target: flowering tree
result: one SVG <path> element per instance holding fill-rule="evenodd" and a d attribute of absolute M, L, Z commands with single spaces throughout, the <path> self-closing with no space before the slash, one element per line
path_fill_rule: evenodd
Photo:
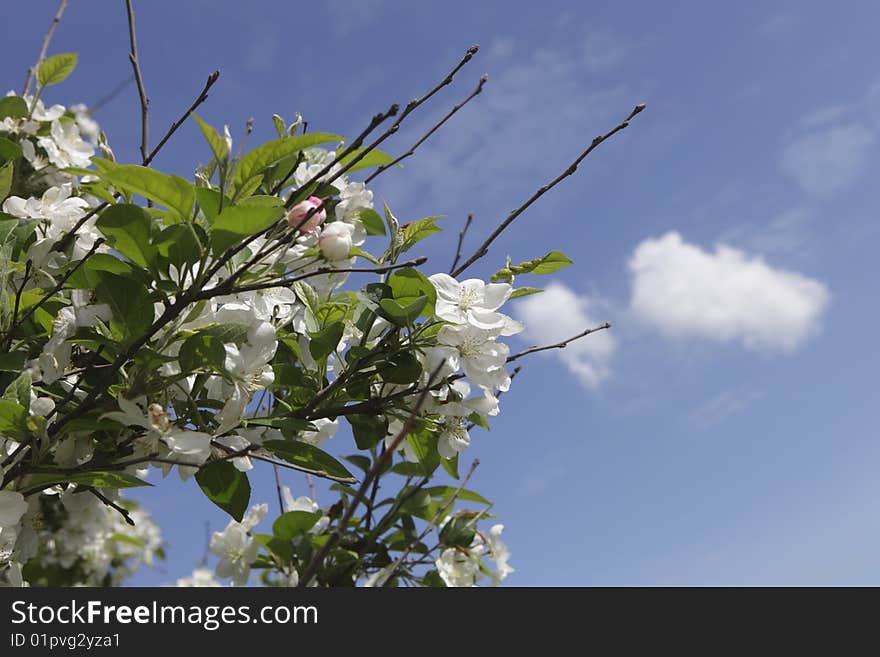
<path fill-rule="evenodd" d="M 512 380 L 509 363 L 539 350 L 563 347 L 571 340 L 511 354 L 505 339 L 524 328 L 500 310 L 511 299 L 541 290 L 514 286 L 521 276 L 553 273 L 571 261 L 558 251 L 515 265 L 509 258 L 489 282 L 462 276 L 519 215 L 578 166 L 579 162 L 644 108 L 638 105 L 615 129 L 595 139 L 570 167 L 506 217 L 468 258 L 462 253 L 470 218 L 460 234 L 453 264 L 445 274 L 415 255 L 420 242 L 441 230 L 436 216 L 401 223 L 387 205 L 377 210 L 367 184 L 399 163 L 483 89 L 486 80 L 398 158 L 378 150 L 407 117 L 452 80 L 478 50 L 474 46 L 447 76 L 420 98 L 378 114 L 353 141 L 272 117 L 279 137 L 252 149 L 202 121 L 193 111 L 205 101 L 219 74 L 210 75 L 202 92 L 151 151 L 148 144 L 148 101 L 138 62 L 134 16 L 128 0 L 131 58 L 142 105 L 140 164 L 120 164 L 85 106 L 46 105 L 46 93 L 74 70 L 75 53 L 45 57 L 52 31 L 21 95 L 11 92 L 0 101 L 0 482 L 0 579 L 14 585 L 115 585 L 141 563 L 163 556 L 158 527 L 119 492 L 143 484 L 150 467 L 176 473 L 231 516 L 228 526 L 210 539 L 210 551 L 219 558 L 215 572 L 200 569 L 180 585 L 246 584 L 256 568 L 264 585 L 466 586 L 503 580 L 511 570 L 500 524 L 490 523 L 490 501 L 467 487 L 477 465 L 459 467 L 475 427 L 487 428 Z M 278 486 L 278 510 L 270 524 L 268 503 L 251 505 L 249 477 L 266 467 L 298 470 L 306 479 L 329 479 L 335 500 L 327 506 Z M 205 136 L 207 162 L 188 180 L 150 168 L 155 155 L 183 122 L 193 119 Z M 354 443 L 327 451 L 326 441 L 347 423 Z"/>

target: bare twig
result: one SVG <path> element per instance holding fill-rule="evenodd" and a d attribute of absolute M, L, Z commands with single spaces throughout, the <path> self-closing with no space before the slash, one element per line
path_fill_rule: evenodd
<path fill-rule="evenodd" d="M 464 239 L 473 221 L 473 215 L 471 212 L 468 216 L 464 226 L 459 233 L 455 258 L 454 259 L 450 267 L 450 274 L 454 271 L 462 255 L 462 250 Z"/>
<path fill-rule="evenodd" d="M 475 97 L 481 93 L 484 86 L 488 79 L 488 75 L 483 75 L 480 79 L 477 87 L 462 101 L 453 107 L 446 115 L 418 140 L 405 152 L 389 163 L 381 166 L 364 180 L 365 184 L 369 183 L 376 177 L 386 170 L 398 164 L 403 160 L 413 155 L 417 148 L 428 139 L 452 117 L 456 113 Z"/>
<path fill-rule="evenodd" d="M 282 493 L 279 468 L 277 464 L 273 464 L 274 477 L 276 486 L 277 497 L 279 505 L 279 513 L 284 515 L 285 510 Z"/>
<path fill-rule="evenodd" d="M 534 346 L 508 357 L 507 362 L 512 362 L 517 360 L 522 357 L 530 354 L 553 349 L 561 349 L 566 347 L 570 343 L 596 332 L 611 328 L 611 324 L 607 322 L 596 327 L 588 329 L 578 334 L 560 342 L 549 345 L 541 346 Z"/>
<path fill-rule="evenodd" d="M 28 71 L 25 84 L 23 88 L 22 95 L 26 95 L 29 91 L 32 82 L 37 70 L 46 57 L 51 40 L 66 8 L 68 0 L 61 0 L 57 11 L 51 23 L 48 31 L 44 38 L 38 60 L 36 65 L 28 69 Z"/>
<path fill-rule="evenodd" d="M 170 138 L 185 121 L 193 111 L 206 101 L 209 91 L 219 78 L 220 72 L 216 70 L 209 75 L 201 92 L 189 107 L 171 126 L 162 138 L 144 160 L 143 165 L 148 166 L 161 149 Z"/>
<path fill-rule="evenodd" d="M 602 143 L 628 126 L 631 119 L 645 109 L 646 104 L 638 104 L 630 113 L 627 118 L 607 133 L 594 138 L 589 147 L 578 156 L 568 168 L 551 181 L 540 188 L 524 203 L 510 213 L 466 261 L 451 273 L 456 277 L 488 252 L 488 248 L 513 221 L 543 195 L 554 187 L 565 178 L 573 174 L 577 169 L 579 164 L 594 150 Z"/>
<path fill-rule="evenodd" d="M 135 79 L 137 84 L 141 108 L 141 141 L 140 150 L 143 162 L 146 162 L 148 154 L 148 123 L 149 99 L 146 92 L 140 67 L 137 46 L 134 11 L 132 4 L 132 0 L 126 0 L 126 6 L 130 44 L 130 48 L 129 59 L 132 65 Z"/>
<path fill-rule="evenodd" d="M 119 512 L 127 524 L 135 527 L 135 522 L 132 518 L 128 510 L 111 500 L 96 489 L 94 488 L 88 488 L 87 490 L 107 506 Z"/>
<path fill-rule="evenodd" d="M 95 114 L 112 101 L 135 79 L 133 74 L 120 82 L 108 93 L 95 102 L 95 103 L 87 108 L 88 114 L 93 115 Z"/>

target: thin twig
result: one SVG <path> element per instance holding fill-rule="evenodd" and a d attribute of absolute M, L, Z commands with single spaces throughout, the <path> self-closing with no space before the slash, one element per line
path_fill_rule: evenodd
<path fill-rule="evenodd" d="M 48 31 L 44 38 L 37 64 L 33 67 L 29 67 L 25 84 L 23 88 L 22 95 L 26 95 L 28 93 L 35 74 L 39 67 L 46 57 L 50 42 L 66 8 L 68 0 L 61 0 L 57 11 L 51 23 Z"/>
<path fill-rule="evenodd" d="M 106 346 L 102 344 L 91 354 L 89 361 L 78 376 L 77 380 L 71 388 L 61 400 L 55 404 L 51 411 L 45 415 L 47 421 L 57 412 L 73 398 L 77 390 L 82 383 L 86 374 L 98 359 Z"/>
<path fill-rule="evenodd" d="M 220 72 L 216 70 L 209 75 L 203 88 L 199 95 L 182 115 L 176 120 L 158 143 L 144 160 L 143 165 L 148 166 L 161 149 L 170 138 L 185 121 L 193 111 L 206 101 L 209 91 L 219 78 Z"/>
<path fill-rule="evenodd" d="M 193 300 L 197 301 L 211 298 L 218 295 L 235 294 L 245 292 L 289 286 L 299 281 L 320 275 L 346 273 L 370 273 L 379 274 L 402 268 L 419 266 L 427 261 L 427 257 L 423 256 L 406 262 L 371 268 L 342 268 L 336 269 L 328 267 L 321 267 L 313 271 L 289 278 L 228 288 L 226 284 L 231 278 L 208 290 L 204 290 L 196 295 Z"/>
<path fill-rule="evenodd" d="M 573 174 L 577 169 L 579 164 L 594 150 L 602 143 L 628 126 L 630 120 L 646 108 L 646 104 L 638 104 L 630 113 L 624 121 L 605 134 L 594 138 L 589 147 L 574 160 L 571 165 L 554 179 L 537 190 L 527 201 L 511 212 L 465 262 L 453 271 L 452 275 L 456 277 L 488 252 L 488 248 L 509 225 L 521 214 L 543 195 L 554 187 L 565 178 Z"/>
<path fill-rule="evenodd" d="M 508 357 L 507 360 L 508 363 L 515 361 L 522 357 L 530 354 L 553 349 L 560 349 L 564 348 L 570 343 L 596 332 L 611 328 L 611 324 L 607 322 L 596 327 L 588 329 L 578 334 L 560 342 L 549 345 L 541 346 L 534 346 Z"/>
<path fill-rule="evenodd" d="M 86 489 L 106 505 L 120 513 L 127 524 L 135 527 L 135 522 L 132 518 L 128 510 L 111 500 L 96 489 L 92 488 Z"/>
<path fill-rule="evenodd" d="M 20 305 L 20 299 L 28 280 L 32 266 L 32 261 L 30 258 L 26 261 L 24 274 L 21 283 L 16 292 L 14 303 L 13 312 L 11 316 L 11 320 L 10 329 L 8 333 L 7 347 L 7 351 L 11 348 L 12 340 L 12 329 L 15 325 Z"/>
<path fill-rule="evenodd" d="M 471 212 L 468 216 L 464 226 L 459 233 L 457 245 L 456 254 L 449 271 L 452 273 L 455 269 L 462 255 L 462 249 L 465 236 L 471 225 L 473 220 L 473 215 Z"/>
<path fill-rule="evenodd" d="M 60 252 L 64 250 L 70 241 L 72 241 L 77 235 L 78 230 L 91 218 L 111 204 L 105 201 L 101 203 L 87 213 L 81 218 L 77 222 L 70 231 L 66 232 L 58 242 L 54 246 L 52 250 L 55 251 Z"/>
<path fill-rule="evenodd" d="M 75 266 L 68 270 L 55 286 L 51 289 L 34 305 L 29 307 L 27 311 L 23 313 L 21 318 L 11 324 L 6 333 L 7 336 L 11 336 L 16 328 L 19 326 L 38 310 L 41 306 L 59 291 L 61 290 L 66 282 L 95 252 L 105 241 L 103 237 L 96 239 L 92 247 Z"/>
<path fill-rule="evenodd" d="M 404 550 L 398 558 L 386 569 L 386 575 L 375 583 L 380 586 L 390 579 L 406 558 L 422 541 L 453 504 L 464 489 L 476 469 L 479 465 L 479 460 L 475 459 L 462 481 L 450 498 L 448 502 L 438 509 L 430 521 L 418 537 L 411 542 Z"/>
<path fill-rule="evenodd" d="M 87 107 L 87 111 L 90 116 L 94 115 L 118 96 L 131 82 L 135 80 L 134 75 L 131 75 L 124 80 L 120 82 L 108 93 L 97 101 L 91 106 Z"/>
<path fill-rule="evenodd" d="M 417 418 L 429 391 L 442 366 L 442 363 L 430 376 L 427 387 L 423 390 L 403 427 L 387 448 L 375 461 L 334 529 L 322 547 L 316 553 L 302 573 L 299 586 L 307 586 L 310 582 L 329 553 L 341 539 L 356 509 L 364 498 L 376 477 L 380 476 L 385 463 L 394 453 L 400 444 L 413 429 Z"/>
<path fill-rule="evenodd" d="M 148 123 L 149 99 L 146 92 L 140 67 L 138 54 L 135 25 L 135 18 L 132 4 L 132 0 L 126 0 L 126 6 L 130 44 L 130 48 L 129 59 L 132 65 L 135 78 L 138 90 L 141 108 L 141 141 L 140 150 L 143 162 L 146 162 L 148 154 Z"/>
<path fill-rule="evenodd" d="M 484 86 L 488 79 L 488 75 L 483 75 L 480 79 L 477 87 L 462 101 L 451 109 L 446 115 L 418 140 L 405 152 L 389 163 L 381 166 L 366 178 L 364 182 L 368 184 L 376 177 L 386 170 L 398 164 L 403 160 L 413 155 L 417 148 L 429 138 L 451 118 L 456 113 L 475 97 L 481 93 Z"/>
<path fill-rule="evenodd" d="M 277 497 L 279 505 L 279 513 L 283 515 L 285 513 L 285 509 L 283 499 L 280 478 L 279 468 L 277 464 L 273 464 L 274 477 L 276 486 Z"/>

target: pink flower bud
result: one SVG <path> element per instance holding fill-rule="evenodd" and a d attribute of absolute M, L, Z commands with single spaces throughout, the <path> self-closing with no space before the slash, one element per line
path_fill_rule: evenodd
<path fill-rule="evenodd" d="M 325 227 L 318 240 L 319 246 L 324 257 L 330 261 L 336 261 L 348 258 L 352 247 L 352 238 L 353 226 L 341 221 L 335 221 Z"/>
<path fill-rule="evenodd" d="M 288 219 L 289 225 L 293 228 L 299 227 L 300 232 L 306 234 L 312 232 L 326 220 L 326 211 L 321 207 L 323 202 L 319 197 L 312 196 L 307 199 L 296 204 L 288 213 Z M 315 208 L 320 208 L 320 209 L 312 213 L 308 220 L 301 224 L 306 216 Z"/>

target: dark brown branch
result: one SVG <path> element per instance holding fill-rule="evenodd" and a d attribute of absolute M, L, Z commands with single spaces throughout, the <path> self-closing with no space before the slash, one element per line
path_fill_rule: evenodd
<path fill-rule="evenodd" d="M 209 91 L 219 78 L 220 72 L 215 70 L 209 75 L 203 88 L 199 95 L 188 108 L 172 125 L 155 147 L 144 160 L 144 166 L 148 166 L 161 149 L 170 138 L 185 121 L 194 110 L 207 100 Z"/>
<path fill-rule="evenodd" d="M 534 346 L 508 357 L 507 362 L 513 362 L 524 356 L 535 353 L 547 350 L 565 348 L 570 343 L 577 340 L 599 331 L 611 328 L 611 324 L 607 322 L 606 323 L 584 331 L 563 341 L 554 344 L 542 346 Z"/>
<path fill-rule="evenodd" d="M 135 18 L 132 4 L 132 0 L 126 0 L 126 7 L 128 22 L 128 26 L 130 45 L 129 59 L 133 68 L 134 75 L 137 86 L 141 108 L 141 141 L 140 150 L 143 162 L 146 163 L 148 154 L 148 115 L 150 102 L 145 89 L 142 73 L 140 68 L 137 45 L 135 25 Z"/>
<path fill-rule="evenodd" d="M 468 216 L 464 226 L 459 233 L 457 245 L 456 254 L 450 268 L 450 273 L 454 271 L 462 255 L 462 250 L 464 239 L 473 221 L 473 215 L 471 212 Z"/>
<path fill-rule="evenodd" d="M 573 174 L 577 169 L 579 164 L 602 143 L 628 126 L 631 119 L 645 109 L 646 104 L 638 104 L 630 113 L 625 120 L 604 135 L 595 137 L 588 148 L 580 154 L 568 168 L 551 181 L 540 188 L 524 203 L 509 214 L 480 246 L 463 264 L 453 271 L 452 275 L 456 277 L 488 252 L 488 248 L 513 221 L 543 195 L 554 187 L 565 178 Z"/>
<path fill-rule="evenodd" d="M 398 448 L 400 444 L 413 429 L 417 418 L 433 382 L 439 373 L 441 365 L 430 376 L 427 387 L 423 390 L 403 427 L 387 448 L 375 461 L 334 529 L 322 547 L 314 556 L 301 575 L 299 586 L 307 586 L 329 553 L 341 539 L 356 509 L 364 498 L 373 482 L 381 473 L 386 462 Z"/>
<path fill-rule="evenodd" d="M 398 164 L 403 160 L 413 155 L 417 148 L 434 134 L 438 130 L 456 113 L 475 97 L 481 93 L 484 86 L 488 79 L 488 75 L 483 75 L 480 79 L 478 85 L 465 99 L 455 106 L 437 123 L 405 152 L 389 163 L 381 166 L 364 180 L 365 184 L 369 183 L 376 177 L 386 170 Z"/>
<path fill-rule="evenodd" d="M 68 0 L 61 0 L 57 11 L 44 38 L 38 60 L 35 66 L 29 68 L 25 84 L 23 88 L 22 96 L 28 93 L 35 74 L 41 63 L 45 60 L 50 42 L 66 8 Z"/>

